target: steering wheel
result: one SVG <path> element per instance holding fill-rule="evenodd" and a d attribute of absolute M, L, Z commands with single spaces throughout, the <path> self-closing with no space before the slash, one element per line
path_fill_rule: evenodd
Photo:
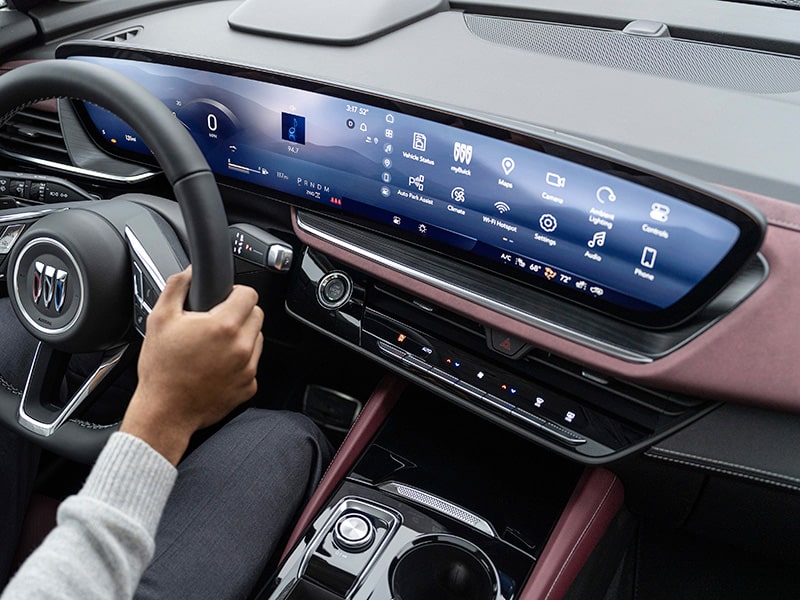
<path fill-rule="evenodd" d="M 187 238 L 193 273 L 187 309 L 206 311 L 226 298 L 233 285 L 233 261 L 228 239 L 226 216 L 212 171 L 192 138 L 172 113 L 143 87 L 106 68 L 76 61 L 50 60 L 23 66 L 0 78 L 0 125 L 21 109 L 48 98 L 68 98 L 88 101 L 114 112 L 136 131 L 158 161 L 174 191 L 186 229 L 185 233 L 166 219 L 175 204 L 162 198 L 130 194 L 106 201 L 53 204 L 0 211 L 0 230 L 21 232 L 5 262 L 10 303 L 23 326 L 39 341 L 21 397 L 0 386 L 0 422 L 55 452 L 84 462 L 92 460 L 116 426 L 100 426 L 77 419 L 83 406 L 92 402 L 107 377 L 121 361 L 135 335 L 146 332 L 146 317 L 165 284 L 165 278 L 190 264 L 180 238 Z M 58 391 L 70 354 L 103 351 L 101 365 L 65 403 L 59 399 Z"/>

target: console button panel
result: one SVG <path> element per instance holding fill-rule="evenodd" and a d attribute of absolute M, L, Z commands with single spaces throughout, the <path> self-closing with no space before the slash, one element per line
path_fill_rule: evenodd
<path fill-rule="evenodd" d="M 347 343 L 444 396 L 554 450 L 587 463 L 602 463 L 649 444 L 708 406 L 701 401 L 661 393 L 595 375 L 537 349 L 508 332 L 485 327 L 461 315 L 420 300 L 310 249 L 305 249 L 299 270 L 293 271 L 286 304 L 288 312 L 324 333 Z M 344 277 L 353 290 L 348 300 L 336 308 L 319 300 L 331 281 L 337 282 Z M 340 297 L 338 288 L 331 292 Z"/>

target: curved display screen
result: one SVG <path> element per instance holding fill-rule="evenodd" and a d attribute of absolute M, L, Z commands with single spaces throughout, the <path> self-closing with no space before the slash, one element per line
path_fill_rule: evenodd
<path fill-rule="evenodd" d="M 732 204 L 621 165 L 543 140 L 411 106 L 267 74 L 249 73 L 245 77 L 184 66 L 171 57 L 151 57 L 156 62 L 86 55 L 69 57 L 109 67 L 144 86 L 167 105 L 192 134 L 216 174 L 286 194 L 320 206 L 354 215 L 364 222 L 438 248 L 449 247 L 457 255 L 622 318 L 655 327 L 679 322 L 708 301 L 757 248 L 764 231 L 758 216 Z M 149 150 L 127 125 L 103 109 L 90 105 L 83 107 L 97 139 L 108 150 L 128 157 L 149 157 Z"/>

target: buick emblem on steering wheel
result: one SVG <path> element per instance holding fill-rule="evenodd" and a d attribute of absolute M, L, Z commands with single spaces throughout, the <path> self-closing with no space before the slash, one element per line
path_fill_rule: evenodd
<path fill-rule="evenodd" d="M 44 307 L 49 307 L 51 301 L 53 301 L 56 312 L 60 312 L 64 304 L 66 293 L 66 284 L 68 273 L 64 270 L 55 268 L 40 261 L 35 261 L 35 267 L 32 294 L 34 304 L 38 303 L 39 299 L 42 298 Z"/>

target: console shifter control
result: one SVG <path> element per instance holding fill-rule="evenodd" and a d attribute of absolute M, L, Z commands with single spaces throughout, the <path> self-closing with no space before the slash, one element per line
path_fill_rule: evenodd
<path fill-rule="evenodd" d="M 359 551 L 366 548 L 371 544 L 375 537 L 374 528 L 370 521 L 362 515 L 354 514 L 341 516 L 335 525 L 333 534 L 335 543 L 343 549 L 353 551 Z"/>

